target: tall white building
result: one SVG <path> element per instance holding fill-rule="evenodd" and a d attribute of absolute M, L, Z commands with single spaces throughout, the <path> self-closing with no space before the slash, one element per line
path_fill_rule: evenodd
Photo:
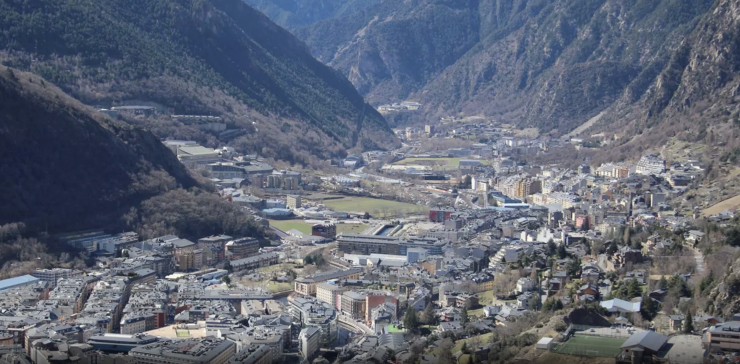
<path fill-rule="evenodd" d="M 52 288 L 56 286 L 58 280 L 62 278 L 68 279 L 77 276 L 81 275 L 81 272 L 70 269 L 58 268 L 52 269 L 39 269 L 33 272 L 32 275 L 37 278 L 43 281 L 50 283 Z"/>
<path fill-rule="evenodd" d="M 300 349 L 302 355 L 306 360 L 310 360 L 318 351 L 320 347 L 321 340 L 321 336 L 319 328 L 310 326 L 301 330 L 299 335 Z"/>
<path fill-rule="evenodd" d="M 665 171 L 665 161 L 657 156 L 653 154 L 645 154 L 639 161 L 636 166 L 636 173 L 646 175 L 659 175 Z"/>

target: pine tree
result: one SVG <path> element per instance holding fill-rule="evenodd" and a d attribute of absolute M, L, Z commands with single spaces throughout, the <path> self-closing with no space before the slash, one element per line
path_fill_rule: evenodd
<path fill-rule="evenodd" d="M 431 303 L 428 303 L 422 313 L 421 318 L 422 322 L 428 325 L 431 325 L 435 323 L 435 320 L 434 311 Z"/>
<path fill-rule="evenodd" d="M 629 227 L 626 227 L 624 233 L 623 239 L 624 245 L 630 246 L 631 236 L 631 231 Z"/>
<path fill-rule="evenodd" d="M 667 279 L 666 280 L 665 276 L 662 276 L 659 282 L 658 287 L 658 288 L 663 290 L 667 290 L 669 285 Z"/>
<path fill-rule="evenodd" d="M 461 325 L 463 326 L 467 325 L 467 324 L 469 321 L 467 307 L 463 306 L 461 314 L 461 319 L 460 317 Z"/>
<path fill-rule="evenodd" d="M 419 324 L 418 320 L 417 313 L 413 306 L 411 306 L 407 310 L 403 320 L 404 325 L 407 331 L 411 332 L 415 332 L 418 330 Z"/>
<path fill-rule="evenodd" d="M 633 279 L 629 282 L 627 294 L 629 299 L 640 296 L 642 291 L 636 279 Z"/>
<path fill-rule="evenodd" d="M 694 329 L 693 322 L 693 318 L 690 309 L 687 312 L 684 323 L 683 328 L 683 333 L 685 334 L 689 334 L 693 333 Z"/>
<path fill-rule="evenodd" d="M 564 259 L 566 256 L 567 258 L 567 252 L 565 248 L 564 243 L 562 243 L 558 246 L 557 251 L 558 256 L 560 259 Z"/>

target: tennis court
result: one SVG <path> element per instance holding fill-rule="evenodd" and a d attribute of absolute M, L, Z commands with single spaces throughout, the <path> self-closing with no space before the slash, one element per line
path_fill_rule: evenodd
<path fill-rule="evenodd" d="M 613 357 L 619 354 L 621 351 L 620 347 L 627 340 L 622 338 L 614 338 L 577 335 L 572 337 L 566 342 L 557 347 L 554 351 L 560 354 L 589 356 L 602 357 Z"/>

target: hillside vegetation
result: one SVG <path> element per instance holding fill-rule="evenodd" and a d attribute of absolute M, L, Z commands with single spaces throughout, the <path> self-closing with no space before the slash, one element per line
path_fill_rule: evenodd
<path fill-rule="evenodd" d="M 178 114 L 221 115 L 234 124 L 250 132 L 236 144 L 249 151 L 299 162 L 306 162 L 313 157 L 323 158 L 344 154 L 346 149 L 388 147 L 397 143 L 382 117 L 369 106 L 344 77 L 314 59 L 303 43 L 240 0 L 105 0 L 90 2 L 78 0 L 46 0 L 32 1 L 11 0 L 0 3 L 0 40 L 3 63 L 39 74 L 83 102 L 91 105 L 108 106 L 141 100 L 157 103 Z"/>
<path fill-rule="evenodd" d="M 198 186 L 197 182 L 166 147 L 152 134 L 137 128 L 113 121 L 91 110 L 65 94 L 59 89 L 37 76 L 0 66 L 0 182 L 3 187 L 0 191 L 0 224 L 22 221 L 32 226 L 48 229 L 87 227 L 92 223 L 109 223 L 116 219 L 132 205 L 168 190 Z"/>

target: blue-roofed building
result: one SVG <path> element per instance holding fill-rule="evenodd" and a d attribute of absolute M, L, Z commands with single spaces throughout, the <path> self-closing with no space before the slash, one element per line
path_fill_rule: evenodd
<path fill-rule="evenodd" d="M 25 275 L 2 280 L 0 282 L 0 291 L 16 287 L 24 286 L 33 284 L 40 281 L 40 279 L 35 277 L 31 275 Z"/>

